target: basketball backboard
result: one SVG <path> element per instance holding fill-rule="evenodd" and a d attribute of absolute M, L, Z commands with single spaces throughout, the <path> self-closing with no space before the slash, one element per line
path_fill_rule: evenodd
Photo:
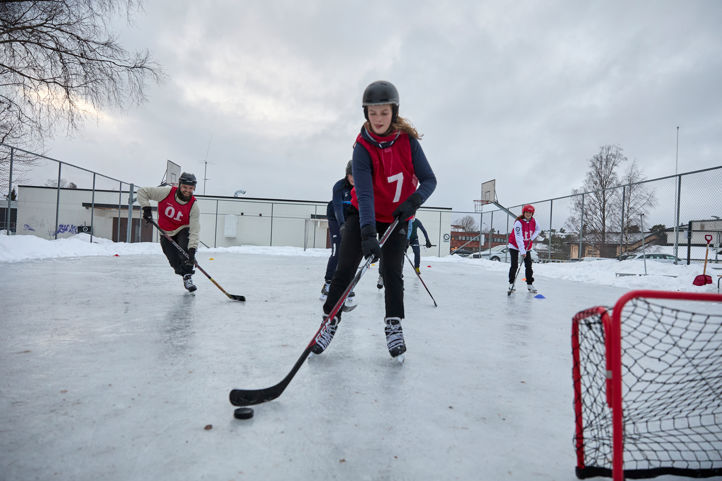
<path fill-rule="evenodd" d="M 172 185 L 177 186 L 179 177 L 181 173 L 181 166 L 167 159 L 167 165 L 165 174 L 163 179 L 160 185 Z"/>

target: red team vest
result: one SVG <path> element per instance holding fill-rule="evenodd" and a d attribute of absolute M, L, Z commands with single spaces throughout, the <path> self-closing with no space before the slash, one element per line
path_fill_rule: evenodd
<path fill-rule="evenodd" d="M 531 249 L 533 243 L 531 240 L 531 235 L 535 232 L 536 228 L 536 220 L 532 217 L 529 222 L 521 219 L 519 221 L 522 227 L 522 238 L 524 242 L 525 248 L 525 252 Z M 509 243 L 513 245 L 517 250 L 520 250 L 516 240 L 515 229 L 513 229 L 509 236 Z"/>
<path fill-rule="evenodd" d="M 409 138 L 408 134 L 402 132 L 396 142 L 390 147 L 382 149 L 368 142 L 359 134 L 356 140 L 368 151 L 372 164 L 373 186 L 375 218 L 379 222 L 390 223 L 394 221 L 393 211 L 411 195 L 415 192 L 418 185 L 418 180 L 414 171 Z M 374 138 L 380 142 L 392 141 L 396 135 L 395 131 L 392 135 L 383 137 L 370 133 Z M 358 200 L 355 187 L 351 192 L 351 202 L 358 210 Z"/>
<path fill-rule="evenodd" d="M 169 232 L 173 231 L 189 224 L 190 211 L 196 199 L 193 195 L 190 201 L 185 204 L 180 204 L 176 199 L 176 195 L 177 187 L 172 187 L 169 194 L 162 200 L 158 204 L 158 224 L 164 231 Z"/>

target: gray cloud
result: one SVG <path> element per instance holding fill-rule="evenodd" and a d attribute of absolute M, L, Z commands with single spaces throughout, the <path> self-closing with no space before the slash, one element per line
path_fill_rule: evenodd
<path fill-rule="evenodd" d="M 510 204 L 562 195 L 581 185 L 588 159 L 604 144 L 619 144 L 649 178 L 674 172 L 676 125 L 680 126 L 680 171 L 720 165 L 722 148 L 722 4 L 715 1 L 664 1 L 587 3 L 583 2 L 305 2 L 149 2 L 130 28 L 122 27 L 121 36 L 129 47 L 150 49 L 170 77 L 162 86 L 148 88 L 149 103 L 123 112 L 107 112 L 72 139 L 56 138 L 50 150 L 56 157 L 140 183 L 156 184 L 168 158 L 201 176 L 207 151 L 209 194 L 230 195 L 240 187 L 253 196 L 326 200 L 333 182 L 341 177 L 362 119 L 359 99 L 366 84 L 382 77 L 395 83 L 401 92 L 401 110 L 424 134 L 423 146 L 440 182 L 429 204 L 471 211 L 482 181 L 496 178 L 500 201 Z"/>

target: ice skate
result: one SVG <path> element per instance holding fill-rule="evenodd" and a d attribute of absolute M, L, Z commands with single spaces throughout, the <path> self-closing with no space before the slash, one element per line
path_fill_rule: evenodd
<path fill-rule="evenodd" d="M 512 291 L 513 293 L 515 289 L 514 283 L 510 283 L 508 288 L 507 295 L 511 295 Z"/>
<path fill-rule="evenodd" d="M 532 284 L 527 284 L 528 291 L 531 293 L 536 293 L 538 292 L 534 285 Z"/>
<path fill-rule="evenodd" d="M 329 290 L 330 284 L 330 282 L 325 282 L 321 290 L 321 296 L 318 298 L 322 301 L 325 301 L 327 298 Z"/>
<path fill-rule="evenodd" d="M 387 346 L 391 357 L 396 358 L 400 356 L 406 352 L 406 348 L 401 325 L 401 319 L 397 317 L 385 318 L 385 333 L 387 341 Z"/>
<path fill-rule="evenodd" d="M 184 286 L 189 292 L 195 292 L 197 288 L 194 284 L 192 280 L 192 276 L 191 274 L 187 274 L 183 276 L 183 280 Z"/>
<path fill-rule="evenodd" d="M 322 353 L 327 348 L 334 336 L 339 322 L 338 317 L 335 317 L 331 320 L 327 322 L 328 316 L 324 315 L 322 326 L 317 335 L 313 346 L 311 350 L 313 354 L 318 355 Z"/>
<path fill-rule="evenodd" d="M 355 297 L 355 292 L 351 291 L 345 300 L 344 305 L 342 308 L 343 312 L 347 312 L 351 311 L 357 307 L 357 305 Z"/>

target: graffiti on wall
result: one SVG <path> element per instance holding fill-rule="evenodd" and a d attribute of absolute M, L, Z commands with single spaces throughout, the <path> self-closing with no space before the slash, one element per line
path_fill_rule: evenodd
<path fill-rule="evenodd" d="M 54 234 L 60 234 L 65 233 L 76 234 L 78 233 L 78 229 L 76 225 L 72 224 L 59 224 L 57 230 Z"/>

